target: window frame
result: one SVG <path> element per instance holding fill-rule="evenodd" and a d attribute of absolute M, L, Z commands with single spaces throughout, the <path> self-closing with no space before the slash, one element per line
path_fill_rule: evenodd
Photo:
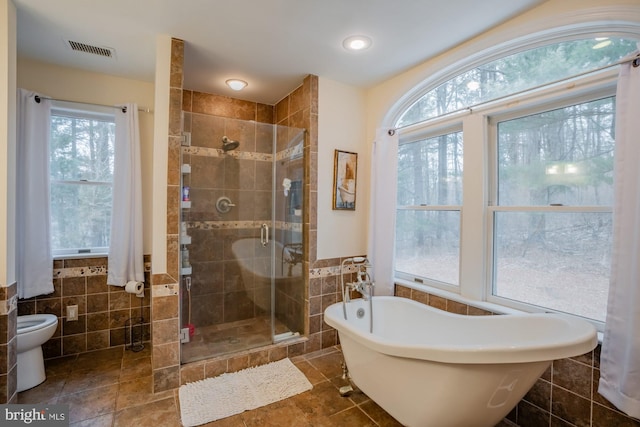
<path fill-rule="evenodd" d="M 454 133 L 463 132 L 463 159 L 465 155 L 464 152 L 465 147 L 464 140 L 463 123 L 459 117 L 453 117 L 447 117 L 435 126 L 426 128 L 420 127 L 412 128 L 413 132 L 403 132 L 399 134 L 399 145 L 409 144 Z M 461 281 L 461 268 L 460 255 L 459 253 L 458 264 L 458 284 L 452 284 L 440 281 L 430 278 L 395 270 L 395 261 L 394 264 L 394 271 L 395 277 L 421 284 L 429 285 L 444 290 L 458 293 Z M 396 210 L 419 211 L 450 211 L 459 212 L 460 220 L 460 236 L 462 236 L 462 205 L 398 205 L 396 200 Z M 464 188 L 461 195 L 464 203 Z M 464 168 L 463 170 L 463 183 L 464 181 Z"/>
<path fill-rule="evenodd" d="M 110 107 L 90 104 L 82 104 L 82 108 L 78 108 L 78 104 L 70 102 L 53 100 L 50 112 L 51 120 L 55 117 L 65 117 L 89 120 L 106 121 L 113 123 L 114 127 L 116 122 L 114 109 Z M 73 248 L 57 249 L 51 248 L 52 254 L 54 259 L 61 259 L 82 258 L 104 256 L 109 255 L 109 246 L 96 247 L 92 246 L 84 248 Z M 76 180 L 53 180 L 49 175 L 49 183 L 50 187 L 54 184 L 77 185 L 110 186 L 113 190 L 113 181 L 109 182 L 105 181 L 90 181 L 82 179 Z M 50 216 L 51 220 L 54 217 Z"/>
<path fill-rule="evenodd" d="M 552 309 L 493 295 L 494 254 L 493 249 L 494 219 L 496 212 L 516 210 L 523 207 L 497 206 L 497 122 L 598 99 L 615 96 L 618 70 L 614 68 L 600 71 L 546 87 L 534 89 L 514 96 L 492 102 L 463 111 L 429 120 L 398 129 L 400 143 L 410 142 L 431 137 L 460 126 L 463 133 L 463 199 L 461 208 L 459 286 L 448 285 L 397 272 L 394 267 L 395 278 L 417 289 L 443 291 L 449 296 L 478 304 L 497 311 L 556 312 Z M 611 207 L 603 206 L 598 207 L 538 206 L 531 210 L 560 212 L 593 211 L 611 212 Z M 595 325 L 600 332 L 604 329 L 604 323 L 593 319 L 586 319 Z"/>

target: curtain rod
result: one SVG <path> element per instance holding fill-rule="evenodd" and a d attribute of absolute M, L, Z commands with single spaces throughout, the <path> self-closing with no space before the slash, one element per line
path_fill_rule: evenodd
<path fill-rule="evenodd" d="M 72 103 L 89 105 L 106 107 L 120 109 L 125 114 L 127 110 L 126 106 L 120 106 L 110 105 L 95 103 L 76 101 L 70 100 L 60 99 L 35 95 L 34 98 L 37 103 L 40 103 L 40 99 L 45 99 L 53 101 L 67 102 Z M 138 108 L 138 112 L 152 113 L 151 109 L 146 109 Z"/>
<path fill-rule="evenodd" d="M 503 100 L 508 98 L 526 93 L 576 78 L 585 76 L 589 74 L 595 73 L 627 63 L 631 62 L 633 67 L 636 68 L 640 66 L 640 53 L 634 53 L 614 63 L 591 70 L 539 85 L 526 89 L 485 101 L 465 107 L 437 116 L 428 118 L 422 121 L 397 128 L 394 130 L 405 130 L 416 125 L 423 125 L 428 122 L 439 118 L 457 113 L 466 111 L 470 113 L 476 108 L 488 104 Z"/>

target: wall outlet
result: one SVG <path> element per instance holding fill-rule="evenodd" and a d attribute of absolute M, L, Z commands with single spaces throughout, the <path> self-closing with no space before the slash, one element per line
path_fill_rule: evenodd
<path fill-rule="evenodd" d="M 70 305 L 65 308 L 67 309 L 66 316 L 66 320 L 69 321 L 77 321 L 78 319 L 78 305 Z"/>

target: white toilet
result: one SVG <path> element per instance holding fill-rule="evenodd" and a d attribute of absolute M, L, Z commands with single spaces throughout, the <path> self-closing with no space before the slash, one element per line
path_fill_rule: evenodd
<path fill-rule="evenodd" d="M 37 314 L 33 315 L 17 316 L 17 391 L 20 392 L 36 386 L 41 383 L 46 379 L 42 349 L 42 345 L 52 337 L 56 330 L 58 320 L 56 316 L 51 314 Z"/>

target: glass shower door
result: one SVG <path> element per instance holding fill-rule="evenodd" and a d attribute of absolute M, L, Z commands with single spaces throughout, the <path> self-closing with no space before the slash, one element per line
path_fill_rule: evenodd
<path fill-rule="evenodd" d="M 181 210 L 181 254 L 188 253 L 189 270 L 185 270 L 184 256 L 181 283 L 181 327 L 190 336 L 182 343 L 181 359 L 182 363 L 243 351 L 272 344 L 275 340 L 290 337 L 303 330 L 302 237 L 302 159 L 304 131 L 269 124 L 184 112 L 184 130 L 190 134 L 190 145 L 182 147 L 182 169 L 190 171 L 183 174 L 183 197 L 186 191 L 190 203 Z"/>

